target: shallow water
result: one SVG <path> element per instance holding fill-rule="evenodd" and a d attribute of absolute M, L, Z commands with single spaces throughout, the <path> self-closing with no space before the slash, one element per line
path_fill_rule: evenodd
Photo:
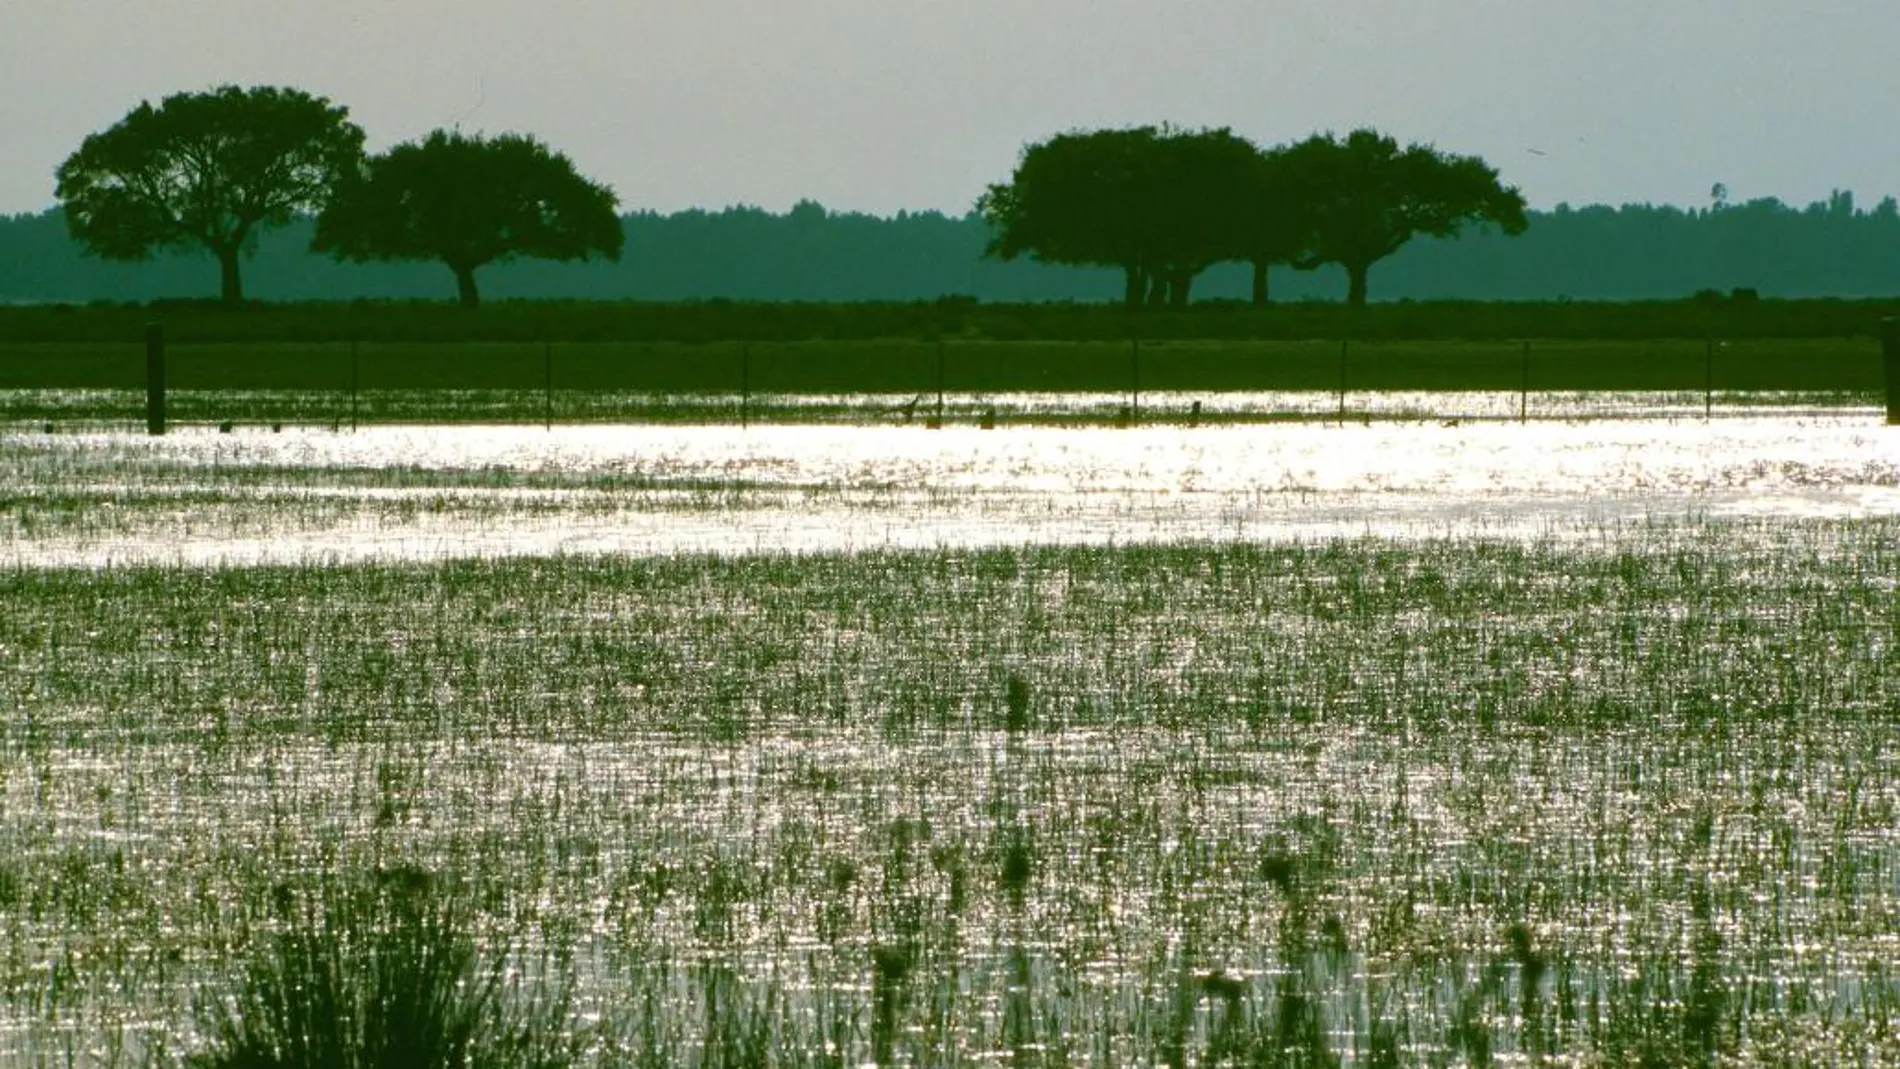
<path fill-rule="evenodd" d="M 0 434 L 0 492 L 13 503 L 0 517 L 0 563 L 30 566 L 154 562 L 205 564 L 571 553 L 796 552 L 901 547 L 1313 538 L 1340 534 L 1541 536 L 1677 518 L 1841 518 L 1900 515 L 1900 430 L 1883 427 L 1874 408 L 1723 409 L 1710 421 L 1662 405 L 1634 418 L 1518 422 L 1426 419 L 1117 428 L 1006 425 L 1002 428 L 810 425 L 378 426 L 355 432 L 182 429 L 160 439 L 129 432 Z"/>
<path fill-rule="evenodd" d="M 1681 990 L 1716 969 L 1732 1034 L 1785 1019 L 1813 1032 L 1810 1058 L 1866 1044 L 1861 1022 L 1891 1019 L 1896 840 L 1890 526 L 1780 523 L 1781 517 L 1892 517 L 1900 503 L 1900 435 L 1870 410 L 1749 410 L 1708 421 L 1671 416 L 1519 425 L 1425 420 L 1130 429 L 851 427 L 386 427 L 362 431 L 0 434 L 0 560 L 14 565 L 404 559 L 569 552 L 777 551 L 1040 542 L 1315 538 L 1364 532 L 1598 539 L 1616 562 L 1481 546 L 1355 547 L 1246 563 L 1244 554 L 1078 555 L 1006 568 L 956 558 L 775 562 L 556 560 L 442 571 L 17 576 L 0 624 L 13 716 L 0 734 L 0 824 L 15 901 L 0 912 L 0 1064 L 44 1064 L 52 1053 L 149 1035 L 189 1048 L 191 1003 L 234 970 L 246 903 L 330 858 L 414 861 L 492 890 L 494 916 L 543 917 L 542 938 L 576 940 L 581 1012 L 612 1012 L 660 990 L 695 1037 L 713 1010 L 684 970 L 635 986 L 644 962 L 741 960 L 746 982 L 869 1004 L 871 953 L 902 904 L 924 902 L 963 987 L 952 993 L 970 1052 L 1033 990 L 1073 1033 L 1145 1035 L 1154 993 L 1191 967 L 1257 979 L 1279 969 L 1283 910 L 1260 865 L 1269 850 L 1313 859 L 1353 952 L 1311 966 L 1332 1022 L 1393 998 L 1435 1044 L 1509 924 L 1531 923 L 1590 999 L 1648 1008 L 1656 991 L 1614 986 L 1645 969 Z M 1012 903 L 995 859 L 1014 842 L 1037 843 L 1032 881 Z M 1025 680 L 1030 730 L 1007 728 L 1015 676 Z M 969 908 L 944 907 L 961 872 L 976 889 Z"/>

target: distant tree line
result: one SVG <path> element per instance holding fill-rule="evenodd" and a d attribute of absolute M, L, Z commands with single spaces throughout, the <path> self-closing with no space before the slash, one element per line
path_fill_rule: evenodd
<path fill-rule="evenodd" d="M 952 294 L 988 301 L 1074 301 L 1185 305 L 1192 299 L 1368 299 L 1368 270 L 1378 262 L 1382 298 L 1514 300 L 1675 298 L 1701 290 L 1789 297 L 1886 295 L 1900 292 L 1900 214 L 1891 196 L 1868 212 L 1844 191 L 1800 210 L 1769 198 L 1732 205 L 1718 184 L 1706 209 L 1630 205 L 1531 212 L 1487 163 L 1363 130 L 1262 149 L 1229 131 L 1147 127 L 1065 133 L 1027 147 L 1015 172 L 961 217 L 929 212 L 874 218 L 802 202 L 783 215 L 750 208 L 617 216 L 614 191 L 581 176 L 567 158 L 525 135 L 478 137 L 442 130 L 371 157 L 344 109 L 294 89 L 228 87 L 141 104 L 113 127 L 90 136 L 58 169 L 61 209 L 0 220 L 0 301 L 142 300 L 201 296 L 212 277 L 226 303 L 251 293 L 277 300 L 439 297 L 441 265 L 451 270 L 462 304 L 478 303 L 477 269 L 500 297 L 662 300 L 930 300 Z"/>
<path fill-rule="evenodd" d="M 1374 300 L 1670 300 L 1705 291 L 1753 291 L 1765 298 L 1900 296 L 1900 213 L 1890 198 L 1865 208 L 1839 193 L 1825 201 L 1798 207 L 1772 199 L 1697 209 L 1648 205 L 1567 207 L 1528 212 L 1529 229 L 1518 239 L 1480 231 L 1456 241 L 1419 237 L 1379 265 Z M 1113 269 L 984 259 L 991 230 L 981 217 L 921 212 L 885 217 L 835 212 L 807 202 L 786 213 L 751 207 L 621 215 L 626 251 L 620 261 L 499 263 L 482 273 L 485 294 L 505 299 L 820 301 L 925 300 L 961 294 L 988 302 L 1111 301 L 1123 298 L 1124 275 Z M 0 218 L 0 302 L 88 302 L 217 297 L 218 267 L 204 250 L 165 252 L 146 262 L 103 261 L 84 254 L 57 210 Z M 314 221 L 304 216 L 259 237 L 246 269 L 246 292 L 267 300 L 440 299 L 445 279 L 441 266 L 403 262 L 349 265 L 310 252 Z M 1345 271 L 1329 264 L 1309 273 L 1275 265 L 1271 289 L 1277 301 L 1342 300 L 1348 291 Z M 1193 283 L 1195 301 L 1247 301 L 1254 281 L 1250 263 L 1224 263 L 1209 268 Z"/>

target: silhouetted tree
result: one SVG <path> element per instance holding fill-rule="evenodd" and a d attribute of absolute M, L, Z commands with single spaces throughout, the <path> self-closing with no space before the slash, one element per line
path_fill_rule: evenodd
<path fill-rule="evenodd" d="M 1027 147 L 1009 183 L 991 186 L 976 206 L 993 231 L 987 254 L 1007 261 L 1026 254 L 1043 263 L 1113 266 L 1124 272 L 1124 302 L 1138 308 L 1147 292 L 1150 301 L 1186 305 L 1193 278 L 1211 264 L 1246 255 L 1246 235 L 1240 223 L 1254 186 L 1260 154 L 1255 145 L 1227 131 L 1140 127 L 1064 134 Z"/>
<path fill-rule="evenodd" d="M 1205 269 L 1218 262 L 1252 258 L 1265 226 L 1269 220 L 1261 189 L 1265 157 L 1255 144 L 1224 129 L 1194 131 L 1165 129 L 1154 145 L 1156 182 L 1145 215 L 1148 225 L 1148 257 L 1152 272 L 1165 286 L 1169 304 L 1178 308 L 1187 306 L 1193 281 Z"/>
<path fill-rule="evenodd" d="M 1397 251 L 1417 234 L 1452 238 L 1468 223 L 1494 223 L 1508 234 L 1522 233 L 1527 224 L 1524 200 L 1516 188 L 1500 185 L 1497 171 L 1477 157 L 1444 154 L 1427 145 L 1414 144 L 1401 150 L 1394 139 L 1364 128 L 1340 140 L 1321 134 L 1288 148 L 1284 157 L 1291 178 L 1300 185 L 1310 249 L 1297 266 L 1309 268 L 1330 262 L 1343 266 L 1349 277 L 1348 303 L 1356 307 L 1365 305 L 1369 266 Z"/>
<path fill-rule="evenodd" d="M 319 209 L 338 177 L 353 168 L 361 158 L 364 133 L 347 119 L 347 110 L 293 88 L 225 86 L 208 92 L 169 95 L 156 107 L 145 101 L 114 126 L 90 136 L 59 166 L 57 191 L 71 234 L 95 255 L 114 260 L 144 260 L 159 250 L 201 245 L 213 253 L 221 266 L 221 299 L 234 305 L 243 298 L 238 258 L 252 246 L 260 228 L 285 224 L 295 213 Z"/>
<path fill-rule="evenodd" d="M 581 177 L 568 159 L 530 136 L 509 134 L 486 138 L 438 130 L 422 141 L 402 144 L 366 162 L 360 172 L 342 183 L 318 219 L 313 249 L 353 260 L 440 260 L 454 272 L 462 305 L 472 308 L 480 304 L 474 271 L 485 265 L 518 257 L 560 260 L 587 259 L 593 252 L 617 261 L 625 240 L 612 189 Z"/>
<path fill-rule="evenodd" d="M 1252 267 L 1251 304 L 1263 308 L 1269 301 L 1269 268 L 1275 264 L 1297 264 L 1307 254 L 1311 241 L 1309 215 L 1311 194 L 1289 164 L 1287 149 L 1275 148 L 1261 153 L 1254 167 L 1252 187 L 1246 199 L 1244 218 L 1245 259 Z"/>
<path fill-rule="evenodd" d="M 1154 131 L 1153 127 L 1066 133 L 1026 147 L 1009 182 L 990 186 L 976 206 L 993 233 L 985 254 L 1007 261 L 1026 254 L 1043 263 L 1120 267 L 1124 273 L 1124 302 L 1131 308 L 1140 306 L 1149 267 L 1143 241 L 1142 206 L 1151 199 Z"/>

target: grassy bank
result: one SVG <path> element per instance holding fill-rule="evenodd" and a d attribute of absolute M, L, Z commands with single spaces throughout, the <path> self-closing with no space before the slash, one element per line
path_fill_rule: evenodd
<path fill-rule="evenodd" d="M 1541 1057 L 1562 1065 L 1802 1064 L 1853 1049 L 1875 1063 L 1895 1056 L 1896 746 L 1899 531 L 1874 522 L 1607 528 L 1558 545 L 1452 540 L 1275 547 L 1058 549 L 794 558 L 538 559 L 401 566 L 23 571 L 0 575 L 0 839 L 0 1038 L 14 1051 L 195 1049 L 193 994 L 233 974 L 281 913 L 282 887 L 337 871 L 422 870 L 454 897 L 481 947 L 520 947 L 573 977 L 572 1027 L 602 1064 L 1269 1064 L 1478 1065 Z"/>
<path fill-rule="evenodd" d="M 1624 340 L 1875 339 L 1881 317 L 1900 314 L 1900 300 L 1758 300 L 1745 295 L 1706 295 L 1688 300 L 1632 302 L 1383 302 L 1358 310 L 1330 302 L 1285 303 L 1258 310 L 1244 304 L 1210 303 L 1179 311 L 1147 310 L 1132 314 L 1114 304 L 985 304 L 959 297 L 912 303 L 784 303 L 713 301 L 674 303 L 525 301 L 496 303 L 472 313 L 444 302 L 258 303 L 231 310 L 203 302 L 0 307 L 0 343 L 137 343 L 149 322 L 161 322 L 178 342 L 317 343 L 767 342 L 965 339 L 999 341 L 1253 340 Z"/>

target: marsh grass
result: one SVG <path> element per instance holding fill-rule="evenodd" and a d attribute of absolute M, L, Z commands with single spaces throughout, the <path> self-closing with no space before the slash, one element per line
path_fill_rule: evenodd
<path fill-rule="evenodd" d="M 1890 520 L 1612 527 L 1544 541 L 1371 539 L 1277 546 L 1031 548 L 810 557 L 540 558 L 430 565 L 15 570 L 0 575 L 0 1043 L 13 1061 L 53 1060 L 55 1051 L 197 1050 L 192 992 L 330 991 L 317 1005 L 347 1005 L 374 984 L 320 986 L 310 976 L 376 976 L 377 946 L 450 946 L 396 985 L 423 991 L 471 945 L 479 962 L 458 989 L 480 993 L 497 960 L 550 962 L 584 1062 L 617 1065 L 1779 1065 L 1900 1054 L 1900 532 Z M 422 866 L 458 889 L 450 927 L 323 874 Z M 365 912 L 384 944 L 317 934 Z"/>
<path fill-rule="evenodd" d="M 1218 392 L 1209 389 L 1144 387 L 1137 416 L 1126 390 L 1091 393 L 957 391 L 946 395 L 941 408 L 925 393 L 685 393 L 559 390 L 548 396 L 537 390 L 416 389 L 367 391 L 355 398 L 333 392 L 270 390 L 173 391 L 168 397 L 168 424 L 175 430 L 224 428 L 237 436 L 316 431 L 340 433 L 380 425 L 603 425 L 896 426 L 922 429 L 1041 427 L 1098 428 L 1183 427 L 1431 421 L 1542 422 L 1596 419 L 1680 419 L 1761 415 L 1772 411 L 1799 414 L 1876 408 L 1884 396 L 1879 388 L 1838 384 L 1810 389 L 1720 389 L 1709 395 L 1698 389 L 1599 390 L 1576 387 L 1535 390 L 1401 390 L 1369 382 L 1349 390 L 1343 412 L 1335 386 Z M 143 389 L 26 389 L 0 392 L 0 428 L 66 435 L 144 429 Z"/>
<path fill-rule="evenodd" d="M 506 953 L 484 953 L 468 928 L 463 911 L 422 869 L 402 868 L 354 878 L 329 877 L 302 891 L 283 884 L 273 890 L 273 916 L 257 918 L 256 943 L 234 992 L 210 997 L 199 1008 L 199 1024 L 207 1048 L 185 1060 L 190 1069 L 564 1069 L 576 1061 L 578 1047 L 568 1015 L 568 994 L 564 988 L 523 988 Z"/>

